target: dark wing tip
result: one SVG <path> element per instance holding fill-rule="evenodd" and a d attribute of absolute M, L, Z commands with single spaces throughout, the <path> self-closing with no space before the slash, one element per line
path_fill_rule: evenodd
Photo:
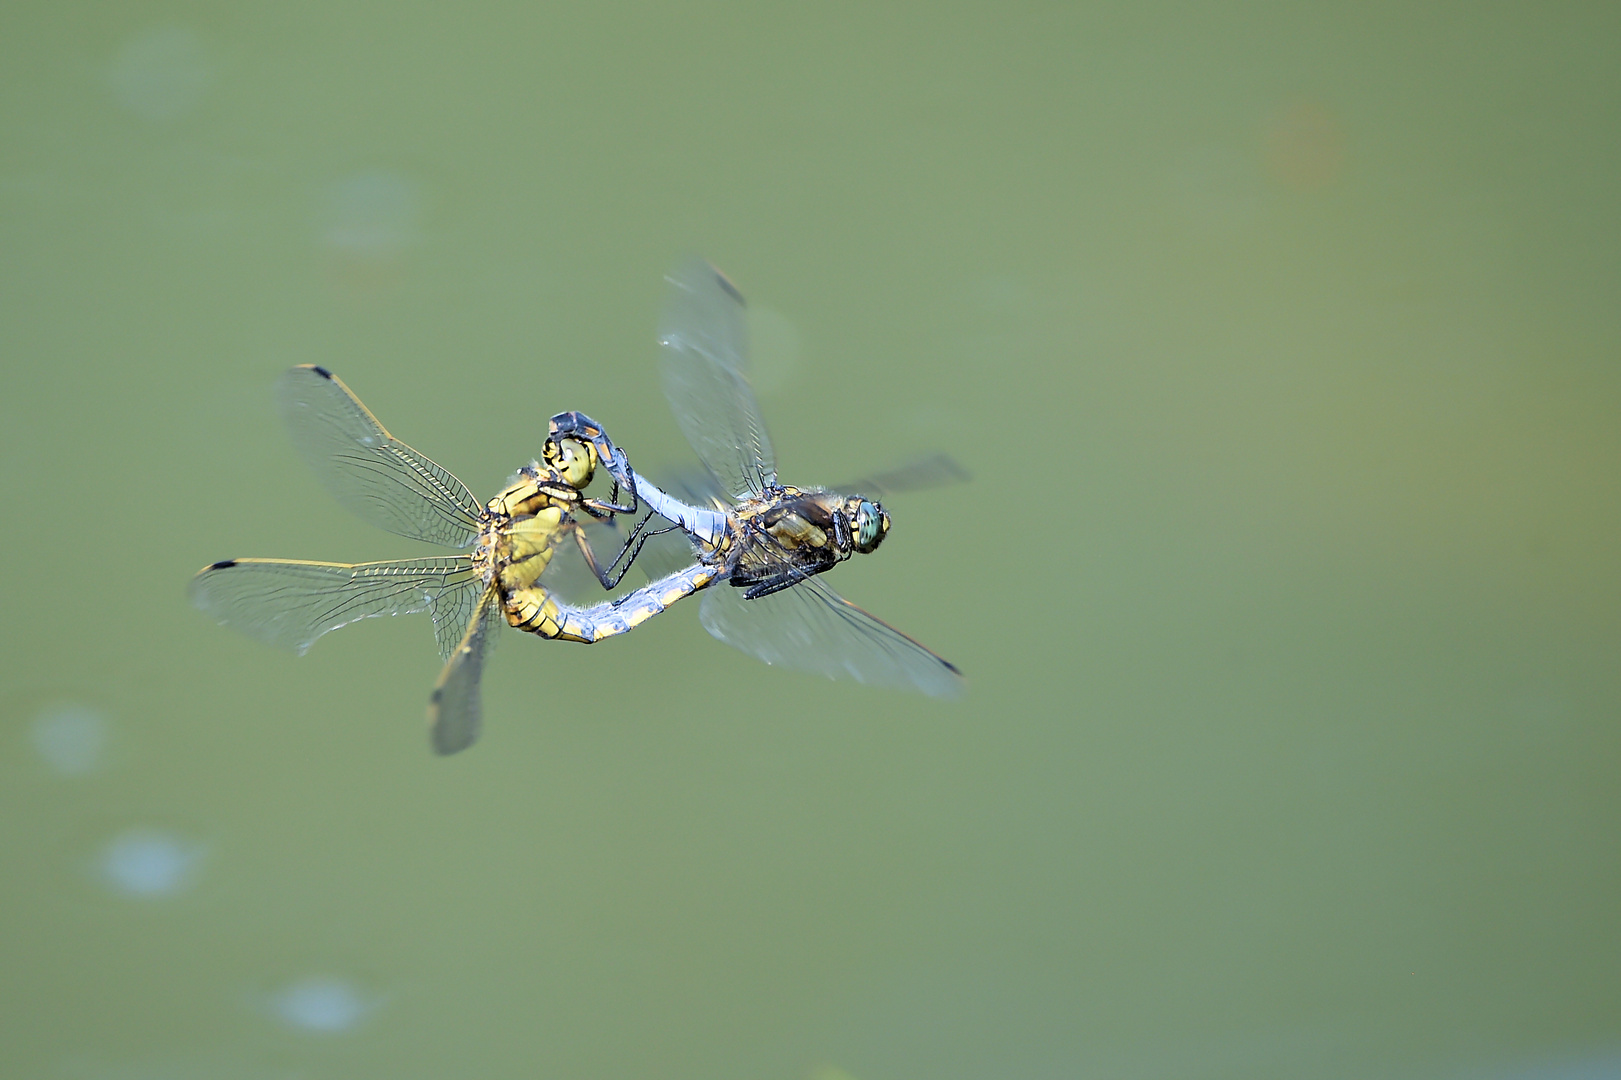
<path fill-rule="evenodd" d="M 229 559 L 215 562 L 205 567 L 203 572 L 224 569 L 232 567 L 237 564 L 237 560 L 233 559 Z"/>
<path fill-rule="evenodd" d="M 717 282 L 726 293 L 741 306 L 746 307 L 747 302 L 739 290 L 724 273 L 712 264 L 707 264 Z"/>
<path fill-rule="evenodd" d="M 967 680 L 960 669 L 943 658 L 936 657 L 943 668 L 951 673 L 951 678 L 928 687 L 919 682 L 918 687 L 928 696 L 942 700 L 959 700 L 966 694 Z"/>
<path fill-rule="evenodd" d="M 309 369 L 320 376 L 329 380 L 333 378 L 333 374 L 327 369 L 318 365 L 306 365 Z"/>
<path fill-rule="evenodd" d="M 470 747 L 477 741 L 479 733 L 476 724 L 471 731 L 452 729 L 443 723 L 438 711 L 441 696 L 439 691 L 435 690 L 431 697 L 429 706 L 430 728 L 429 732 L 431 749 L 439 756 L 449 756 L 462 752 Z"/>

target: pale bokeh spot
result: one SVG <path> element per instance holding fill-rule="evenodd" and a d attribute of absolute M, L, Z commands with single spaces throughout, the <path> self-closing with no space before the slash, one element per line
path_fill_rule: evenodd
<path fill-rule="evenodd" d="M 378 1001 L 362 993 L 353 983 L 336 976 L 316 975 L 297 980 L 270 997 L 270 1004 L 277 1017 L 289 1026 L 302 1031 L 318 1034 L 335 1034 L 352 1029 L 379 1005 Z"/>
<path fill-rule="evenodd" d="M 374 170 L 349 176 L 331 184 L 324 194 L 320 242 L 331 286 L 341 299 L 358 302 L 373 301 L 393 292 L 403 279 L 408 253 L 421 239 L 422 198 L 419 184 L 403 174 L 387 170 Z"/>
<path fill-rule="evenodd" d="M 107 82 L 119 107 L 148 121 L 161 122 L 176 120 L 195 111 L 213 78 L 213 69 L 201 37 L 190 27 L 178 25 L 150 28 L 127 39 L 107 73 Z"/>
<path fill-rule="evenodd" d="M 41 758 L 57 772 L 65 776 L 83 776 L 96 772 L 103 766 L 109 735 L 109 723 L 102 713 L 89 707 L 72 703 L 61 703 L 42 710 L 34 719 L 31 732 L 34 746 Z"/>
<path fill-rule="evenodd" d="M 187 841 L 171 831 L 136 827 L 125 832 L 110 842 L 103 851 L 98 867 L 103 880 L 114 890 L 129 897 L 141 899 L 158 899 L 175 895 L 192 886 L 204 851 L 202 845 Z"/>
<path fill-rule="evenodd" d="M 420 196 L 417 184 L 402 174 L 384 169 L 356 174 L 336 182 L 327 191 L 323 242 L 329 247 L 347 252 L 359 258 L 382 259 L 396 256 L 418 240 Z"/>

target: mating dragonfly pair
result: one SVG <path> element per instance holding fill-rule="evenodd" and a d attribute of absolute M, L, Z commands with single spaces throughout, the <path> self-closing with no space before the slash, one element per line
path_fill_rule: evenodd
<path fill-rule="evenodd" d="M 593 643 L 625 632 L 702 589 L 701 622 L 714 637 L 772 663 L 945 697 L 960 694 L 963 680 L 954 665 L 835 593 L 817 576 L 847 558 L 876 549 L 889 529 L 888 512 L 866 496 L 784 486 L 777 481 L 774 453 L 747 375 L 743 299 L 707 262 L 692 261 L 670 278 L 671 298 L 660 334 L 665 391 L 683 431 L 709 472 L 712 490 L 688 502 L 663 491 L 632 469 L 625 453 L 586 415 L 573 411 L 552 417 L 540 460 L 521 469 L 507 488 L 483 504 L 449 471 L 395 438 L 335 375 L 317 366 L 294 367 L 279 382 L 278 395 L 296 444 L 332 493 L 359 515 L 390 532 L 465 551 L 457 555 L 357 564 L 268 559 L 230 559 L 204 567 L 191 584 L 191 600 L 206 613 L 259 639 L 303 652 L 328 631 L 368 617 L 429 612 L 445 663 L 428 708 L 434 750 L 448 755 L 472 745 L 480 730 L 480 680 L 486 648 L 500 621 L 548 639 Z M 686 534 L 694 562 L 622 596 L 584 607 L 562 603 L 542 577 L 558 548 L 572 541 L 605 589 L 614 589 L 650 537 L 674 531 Z M 583 522 L 637 513 L 644 502 L 648 508 L 612 560 L 600 562 Z M 867 484 L 875 491 L 948 478 L 957 468 L 943 458 Z M 607 500 L 584 494 L 600 467 L 612 478 Z M 651 529 L 653 513 L 672 524 Z"/>

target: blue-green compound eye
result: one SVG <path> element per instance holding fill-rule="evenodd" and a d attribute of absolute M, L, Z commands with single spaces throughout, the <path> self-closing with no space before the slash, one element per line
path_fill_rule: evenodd
<path fill-rule="evenodd" d="M 884 512 L 876 504 L 862 499 L 858 504 L 853 525 L 855 545 L 857 552 L 868 553 L 875 549 L 884 536 L 886 523 Z"/>

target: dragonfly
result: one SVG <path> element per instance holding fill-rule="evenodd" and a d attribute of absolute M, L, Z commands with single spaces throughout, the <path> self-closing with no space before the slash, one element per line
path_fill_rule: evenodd
<path fill-rule="evenodd" d="M 396 534 L 462 550 L 460 554 L 360 564 L 255 558 L 216 561 L 194 576 L 189 591 L 193 604 L 220 622 L 265 642 L 305 653 L 321 635 L 364 618 L 428 612 L 445 663 L 427 706 L 432 747 L 440 754 L 453 754 L 475 743 L 481 728 L 480 680 L 487 646 L 500 621 L 543 638 L 590 643 L 622 634 L 712 581 L 717 569 L 697 562 L 616 599 L 581 608 L 561 603 L 540 579 L 558 548 L 572 539 L 605 587 L 620 578 L 599 564 L 578 516 L 607 521 L 638 510 L 634 490 L 622 505 L 617 478 L 606 500 L 583 495 L 600 464 L 614 476 L 634 476 L 623 451 L 584 413 L 562 413 L 550 424 L 541 459 L 522 467 L 503 491 L 481 504 L 455 475 L 390 434 L 341 379 L 323 367 L 303 364 L 283 374 L 276 393 L 296 445 L 335 498 L 371 523 Z"/>
<path fill-rule="evenodd" d="M 890 530 L 889 514 L 875 498 L 826 489 L 792 487 L 778 482 L 774 450 L 748 377 L 745 301 L 735 286 L 708 262 L 694 258 L 668 277 L 669 299 L 659 334 L 663 386 L 679 425 L 709 473 L 709 492 L 701 505 L 674 497 L 617 459 L 611 465 L 617 482 L 691 539 L 701 565 L 715 567 L 713 584 L 724 581 L 730 588 L 706 588 L 699 619 L 711 636 L 769 663 L 947 698 L 961 694 L 965 683 L 957 668 L 922 644 L 834 592 L 818 576 L 854 555 L 874 552 Z M 950 459 L 939 456 L 878 481 L 877 485 L 898 488 L 965 475 Z M 650 517 L 641 519 L 612 566 L 627 567 L 649 537 L 668 531 L 647 528 Z"/>

